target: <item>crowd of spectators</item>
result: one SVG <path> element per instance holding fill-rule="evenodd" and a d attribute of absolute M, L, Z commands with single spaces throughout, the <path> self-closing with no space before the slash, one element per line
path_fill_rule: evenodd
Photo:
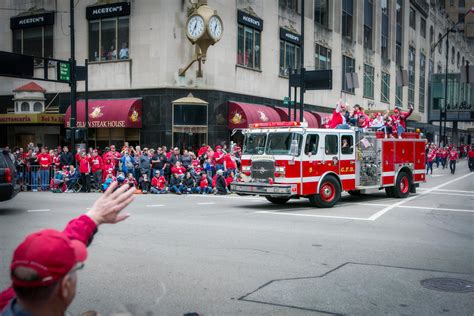
<path fill-rule="evenodd" d="M 450 169 L 451 174 L 455 174 L 456 167 L 456 163 L 458 159 L 462 159 L 467 158 L 468 160 L 470 170 L 473 171 L 472 160 L 472 156 L 474 156 L 474 145 L 472 146 L 461 144 L 456 148 L 452 143 L 444 147 L 440 147 L 433 143 L 427 143 L 425 148 L 426 164 L 426 174 L 433 174 L 433 166 L 435 163 L 437 168 L 439 168 L 441 164 L 442 169 L 448 168 L 448 164 Z"/>
<path fill-rule="evenodd" d="M 229 150 L 225 144 L 213 147 L 203 144 L 197 153 L 185 149 L 181 150 L 176 147 L 170 150 L 165 146 L 154 148 L 131 146 L 127 143 L 118 151 L 114 145 L 103 149 L 99 148 L 78 149 L 74 155 L 66 146 L 55 149 L 41 148 L 36 147 L 31 142 L 26 149 L 16 148 L 13 154 L 18 172 L 18 180 L 25 190 L 38 191 L 50 191 L 58 193 L 67 192 L 104 192 L 112 182 L 117 181 L 119 185 L 132 184 L 142 193 L 163 194 L 170 193 L 179 194 L 228 194 L 230 183 L 238 179 L 241 153 L 241 147 L 233 143 Z"/>
<path fill-rule="evenodd" d="M 323 126 L 327 128 L 345 129 L 356 128 L 363 130 L 367 130 L 384 131 L 386 136 L 392 138 L 401 138 L 402 133 L 406 131 L 406 120 L 413 113 L 413 108 L 411 105 L 408 112 L 403 112 L 400 107 L 395 107 L 392 115 L 388 109 L 385 113 L 378 112 L 374 113 L 366 114 L 364 108 L 356 103 L 351 109 L 348 104 L 344 104 L 340 101 L 336 106 L 331 116 L 324 119 Z"/>

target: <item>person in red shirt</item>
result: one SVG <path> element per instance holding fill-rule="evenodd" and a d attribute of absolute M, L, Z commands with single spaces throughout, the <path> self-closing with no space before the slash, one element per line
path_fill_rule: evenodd
<path fill-rule="evenodd" d="M 457 150 L 453 147 L 449 153 L 449 158 L 450 162 L 449 165 L 451 173 L 452 174 L 454 175 L 455 174 L 456 164 L 458 158 L 458 154 Z"/>
<path fill-rule="evenodd" d="M 224 157 L 225 155 L 222 150 L 221 146 L 216 146 L 216 150 L 214 154 L 214 157 L 216 165 L 216 170 L 224 170 Z"/>
<path fill-rule="evenodd" d="M 329 128 L 337 128 L 339 125 L 339 128 L 349 128 L 346 121 L 345 116 L 345 112 L 346 110 L 344 105 L 339 102 L 334 110 L 330 119 L 327 124 Z"/>
<path fill-rule="evenodd" d="M 429 152 L 427 158 L 427 165 L 426 174 L 428 174 L 430 170 L 432 175 L 433 171 L 433 164 L 436 157 L 436 149 L 435 151 L 432 147 Z"/>
<path fill-rule="evenodd" d="M 197 157 L 200 158 L 205 154 L 206 154 L 207 151 L 209 146 L 205 145 L 207 144 L 202 144 L 201 148 L 199 149 Z"/>
<path fill-rule="evenodd" d="M 398 137 L 399 138 L 401 138 L 401 134 L 406 131 L 406 121 L 408 117 L 412 114 L 413 110 L 413 106 L 411 104 L 408 112 L 403 112 L 400 107 L 396 106 L 394 110 L 394 114 L 391 116 L 393 124 L 396 129 Z"/>
<path fill-rule="evenodd" d="M 107 174 L 112 173 L 113 176 L 115 177 L 116 174 L 115 167 L 114 163 L 112 162 L 110 158 L 106 160 L 105 159 L 105 163 L 103 159 L 103 170 L 102 175 L 103 173 L 103 177 L 102 181 L 104 181 Z"/>
<path fill-rule="evenodd" d="M 164 194 L 168 192 L 168 189 L 166 185 L 166 180 L 159 170 L 156 170 L 151 182 L 151 188 L 150 192 L 153 194 Z"/>
<path fill-rule="evenodd" d="M 75 263 L 81 263 L 78 257 L 82 254 L 80 259 L 85 260 L 87 255 L 86 247 L 91 244 L 94 236 L 98 231 L 98 227 L 103 224 L 116 224 L 128 218 L 131 214 L 120 214 L 134 199 L 134 190 L 128 187 L 117 189 L 117 184 L 113 183 L 108 191 L 97 200 L 88 212 L 70 221 L 62 232 L 48 230 L 34 233 L 28 236 L 16 249 L 13 255 L 10 273 L 12 280 L 12 286 L 0 293 L 0 310 L 9 315 L 65 315 L 69 304 L 73 302 L 77 283 L 75 270 L 79 267 Z M 50 267 L 46 271 L 38 269 L 38 267 Z M 47 285 L 56 286 L 57 290 L 52 289 Z M 46 238 L 54 234 L 55 238 Z M 44 277 L 39 279 L 38 274 Z M 26 312 L 25 306 L 29 307 Z"/>
<path fill-rule="evenodd" d="M 125 183 L 135 187 L 135 189 L 138 185 L 138 182 L 137 181 L 132 173 L 128 173 L 127 177 L 124 182 Z"/>
<path fill-rule="evenodd" d="M 203 194 L 211 193 L 212 192 L 212 188 L 209 187 L 209 184 L 207 176 L 205 173 L 203 173 L 199 182 L 199 187 L 197 191 L 198 193 Z"/>
<path fill-rule="evenodd" d="M 81 184 L 82 186 L 81 191 L 84 192 L 90 192 L 90 174 L 91 170 L 90 161 L 90 157 L 84 152 L 81 154 L 81 158 L 79 162 L 79 170 L 81 174 Z"/>
<path fill-rule="evenodd" d="M 474 171 L 474 145 L 471 145 L 470 150 L 468 152 L 468 165 L 471 172 Z"/>
<path fill-rule="evenodd" d="M 42 191 L 46 191 L 48 188 L 50 181 L 50 171 L 49 169 L 52 163 L 52 157 L 50 156 L 45 148 L 43 148 L 40 153 L 37 157 L 40 168 L 39 173 L 40 171 L 41 187 Z"/>
<path fill-rule="evenodd" d="M 237 170 L 237 165 L 235 156 L 233 153 L 229 153 L 225 155 L 224 160 L 224 170 L 228 176 L 231 172 L 233 172 L 235 173 L 236 168 Z"/>
<path fill-rule="evenodd" d="M 175 167 L 174 165 L 171 169 L 171 173 L 174 174 L 178 174 L 180 178 L 184 177 L 184 175 L 186 172 L 186 168 L 182 166 L 180 161 L 177 161 Z"/>
<path fill-rule="evenodd" d="M 97 150 L 93 150 L 92 156 L 90 160 L 91 167 L 91 171 L 93 178 L 94 182 L 93 180 L 94 187 L 93 185 L 94 190 L 99 190 L 101 186 L 102 182 L 102 177 L 103 169 L 104 167 L 102 158 L 98 155 L 98 151 Z"/>

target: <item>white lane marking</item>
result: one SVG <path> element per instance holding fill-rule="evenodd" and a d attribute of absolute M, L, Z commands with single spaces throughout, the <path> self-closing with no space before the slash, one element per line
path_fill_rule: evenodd
<path fill-rule="evenodd" d="M 432 190 L 438 192 L 438 191 L 447 192 L 464 193 L 469 193 L 474 194 L 474 191 L 457 190 L 443 189 L 440 189 L 436 190 Z M 420 188 L 416 190 L 425 191 L 429 189 Z"/>
<path fill-rule="evenodd" d="M 403 206 L 398 206 L 395 208 L 400 208 L 417 209 L 428 210 L 443 211 L 462 212 L 474 213 L 474 209 L 470 210 L 468 209 L 464 209 L 444 208 L 431 207 L 419 206 L 413 206 L 401 205 Z M 374 206 L 383 206 L 387 207 L 391 205 L 387 204 L 369 203 L 368 203 L 354 203 L 359 205 Z"/>
<path fill-rule="evenodd" d="M 199 205 L 212 205 L 216 203 L 214 202 L 204 202 L 200 203 L 196 203 Z"/>
<path fill-rule="evenodd" d="M 159 207 L 166 206 L 161 204 L 157 204 L 155 205 L 146 205 L 146 207 Z"/>
<path fill-rule="evenodd" d="M 426 176 L 433 177 L 442 177 L 446 175 L 434 175 L 430 174 L 432 175 L 428 175 Z"/>
<path fill-rule="evenodd" d="M 392 209 L 400 206 L 407 202 L 411 201 L 423 195 L 430 193 L 452 183 L 465 178 L 473 174 L 470 173 L 452 180 L 444 183 L 433 188 L 429 188 L 428 190 L 424 191 L 417 195 L 404 199 L 401 201 L 386 207 L 380 211 L 368 218 L 371 220 L 375 220 L 377 219 Z"/>
<path fill-rule="evenodd" d="M 212 198 L 231 199 L 236 199 L 247 200 L 260 201 L 264 201 L 264 199 L 259 197 L 255 197 L 239 196 L 226 196 L 212 195 L 196 194 L 198 195 L 193 195 L 193 196 L 205 198 Z"/>
<path fill-rule="evenodd" d="M 27 212 L 48 212 L 52 210 L 49 209 L 38 209 L 34 210 L 27 210 Z"/>
<path fill-rule="evenodd" d="M 269 211 L 257 211 L 254 213 L 261 214 L 267 214 L 282 215 L 291 216 L 310 217 L 325 218 L 338 219 L 359 220 L 364 221 L 368 221 L 371 220 L 367 218 L 351 217 L 337 216 L 323 215 L 307 214 L 295 213 L 288 213 Z"/>
<path fill-rule="evenodd" d="M 474 193 L 469 194 L 463 193 L 457 193 L 443 192 L 437 191 L 435 192 L 429 192 L 425 194 L 429 194 L 442 195 L 459 196 L 467 196 L 474 197 Z"/>

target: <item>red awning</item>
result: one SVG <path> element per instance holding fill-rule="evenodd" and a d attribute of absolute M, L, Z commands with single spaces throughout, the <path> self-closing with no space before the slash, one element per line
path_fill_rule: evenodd
<path fill-rule="evenodd" d="M 270 107 L 262 105 L 253 104 L 237 102 L 229 101 L 228 104 L 228 127 L 231 131 L 233 129 L 244 128 L 248 128 L 250 124 L 258 123 L 275 122 L 281 122 L 280 116 L 276 110 Z"/>
<path fill-rule="evenodd" d="M 308 123 L 308 127 L 311 128 L 319 128 L 320 126 L 320 120 L 318 120 L 317 114 L 308 111 L 304 111 L 303 114 L 303 120 Z M 275 109 L 279 114 L 281 118 L 282 121 L 288 121 L 288 109 L 286 108 L 276 107 Z M 290 111 L 291 113 L 291 120 L 293 120 L 294 111 Z M 299 121 L 299 111 L 297 111 L 297 118 Z"/>
<path fill-rule="evenodd" d="M 87 125 L 91 128 L 142 128 L 142 99 L 119 99 L 97 100 L 95 99 L 88 102 L 88 114 L 89 120 Z M 76 104 L 77 110 L 77 127 L 85 127 L 85 100 L 78 100 Z M 69 105 L 65 115 L 65 126 L 70 128 L 71 109 Z"/>

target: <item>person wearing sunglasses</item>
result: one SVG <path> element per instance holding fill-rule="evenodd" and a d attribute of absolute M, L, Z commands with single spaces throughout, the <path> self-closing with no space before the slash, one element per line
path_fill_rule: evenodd
<path fill-rule="evenodd" d="M 0 294 L 0 316 L 10 316 L 19 315 L 23 316 L 64 315 L 68 307 L 72 302 L 76 294 L 77 278 L 76 272 L 84 267 L 84 263 L 87 257 L 87 248 L 100 225 L 105 224 L 114 224 L 122 221 L 129 217 L 129 214 L 121 214 L 121 211 L 134 200 L 135 187 L 123 186 L 117 189 L 117 182 L 113 182 L 107 190 L 94 204 L 88 212 L 69 222 L 64 231 L 45 229 L 28 235 L 25 240 L 15 249 L 10 267 L 10 274 L 13 286 Z"/>

